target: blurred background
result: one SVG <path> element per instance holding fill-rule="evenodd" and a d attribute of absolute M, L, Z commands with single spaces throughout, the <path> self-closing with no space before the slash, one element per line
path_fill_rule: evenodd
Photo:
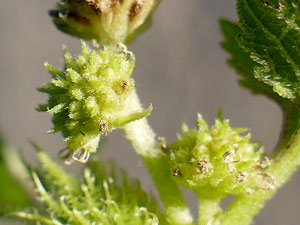
<path fill-rule="evenodd" d="M 142 102 L 146 107 L 151 102 L 155 108 L 149 118 L 151 124 L 158 135 L 166 137 L 168 142 L 174 142 L 184 120 L 190 127 L 194 127 L 197 113 L 201 113 L 209 123 L 213 124 L 217 109 L 222 106 L 225 118 L 229 118 L 232 126 L 237 127 L 249 127 L 255 141 L 261 141 L 269 153 L 276 145 L 282 122 L 282 114 L 278 106 L 262 96 L 254 96 L 247 90 L 241 88 L 237 83 L 237 74 L 226 65 L 227 54 L 219 47 L 223 37 L 220 32 L 218 22 L 221 17 L 236 21 L 235 0 L 163 0 L 154 17 L 152 28 L 140 36 L 129 48 L 136 56 L 136 66 L 134 74 L 137 89 Z M 63 138 L 59 134 L 51 135 L 45 132 L 51 128 L 51 117 L 46 113 L 39 113 L 35 111 L 37 104 L 46 102 L 47 96 L 35 90 L 51 79 L 42 65 L 47 61 L 58 68 L 63 66 L 61 47 L 64 43 L 73 54 L 79 53 L 80 41 L 56 30 L 47 12 L 55 6 L 56 0 L 12 0 L 8 1 L 0 0 L 0 130 L 12 144 L 21 150 L 27 160 L 34 163 L 37 159 L 29 140 L 34 140 L 55 158 L 60 149 L 64 148 Z M 255 220 L 256 225 L 291 225 L 298 224 L 300 219 L 299 209 L 300 205 L 300 174 L 298 171 L 289 183 L 280 190 Z M 118 165 L 128 171 L 130 177 L 136 177 L 141 180 L 145 189 L 154 191 L 154 187 L 146 170 L 142 166 L 142 161 L 135 154 L 129 142 L 125 139 L 123 131 L 116 131 L 108 136 L 100 155 L 103 160 L 114 159 Z M 185 195 L 189 205 L 193 208 L 193 213 L 197 217 L 197 203 L 191 192 L 185 191 Z M 78 165 L 73 165 L 67 170 L 78 170 Z"/>

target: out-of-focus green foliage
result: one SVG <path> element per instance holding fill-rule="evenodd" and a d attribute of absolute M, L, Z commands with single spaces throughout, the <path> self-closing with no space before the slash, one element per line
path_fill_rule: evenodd
<path fill-rule="evenodd" d="M 27 211 L 12 213 L 17 217 L 23 219 L 25 223 L 31 224 L 31 221 L 43 224 L 70 224 L 74 225 L 91 224 L 97 224 L 110 225 L 115 224 L 122 225 L 147 225 L 166 224 L 164 217 L 160 213 L 156 203 L 153 197 L 148 197 L 141 187 L 137 180 L 129 180 L 123 171 L 119 171 L 112 167 L 111 171 L 106 171 L 105 166 L 98 161 L 91 160 L 87 168 L 84 169 L 84 173 L 82 179 L 75 178 L 69 174 L 46 154 L 36 146 L 41 163 L 42 169 L 38 174 L 32 171 L 32 178 L 35 184 L 41 200 L 45 205 L 45 209 L 34 209 Z"/>
<path fill-rule="evenodd" d="M 235 23 L 225 20 L 221 20 L 220 23 L 221 30 L 225 38 L 225 39 L 222 43 L 222 47 L 231 55 L 227 62 L 231 67 L 235 69 L 240 76 L 239 83 L 243 86 L 250 89 L 254 94 L 260 94 L 264 95 L 278 103 L 278 104 L 283 110 L 285 118 L 284 123 L 284 128 L 281 135 L 281 146 L 284 146 L 294 132 L 298 126 L 298 119 L 300 115 L 299 109 L 295 103 L 281 96 L 274 92 L 272 87 L 262 80 L 258 79 L 255 75 L 255 68 L 261 66 L 260 64 L 254 61 L 251 57 L 250 53 L 241 46 L 238 41 L 239 35 L 243 33 L 240 27 Z"/>
<path fill-rule="evenodd" d="M 12 174 L 7 165 L 7 162 L 12 164 L 15 162 L 8 162 L 8 161 L 7 155 L 13 153 L 11 152 L 16 150 L 7 145 L 2 136 L 0 134 L 0 214 L 4 213 L 9 210 L 18 208 L 22 209 L 31 205 L 31 202 L 27 194 L 23 188 Z"/>

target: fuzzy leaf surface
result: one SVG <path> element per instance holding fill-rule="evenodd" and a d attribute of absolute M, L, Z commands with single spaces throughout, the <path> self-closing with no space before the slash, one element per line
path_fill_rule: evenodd
<path fill-rule="evenodd" d="M 293 102 L 281 96 L 274 92 L 272 86 L 270 86 L 262 80 L 255 78 L 255 68 L 262 66 L 251 58 L 251 53 L 247 51 L 239 45 L 238 40 L 243 31 L 241 29 L 236 23 L 225 20 L 220 20 L 220 27 L 225 39 L 221 44 L 224 49 L 230 54 L 230 58 L 227 61 L 228 65 L 234 69 L 240 76 L 239 83 L 243 86 L 251 90 L 252 93 L 256 94 L 260 94 L 264 95 L 278 103 L 282 108 L 285 118 L 283 128 L 284 126 L 281 136 L 282 140 L 280 145 L 284 145 L 289 138 L 291 136 L 298 126 L 299 111 L 297 105 Z"/>
<path fill-rule="evenodd" d="M 239 25 L 242 31 L 238 38 L 239 45 L 250 54 L 251 59 L 255 62 L 254 67 L 254 77 L 260 81 L 272 87 L 274 92 L 278 93 L 281 97 L 289 99 L 298 104 L 300 96 L 299 75 L 300 77 L 300 44 L 299 40 L 300 34 L 297 23 L 297 16 L 299 1 L 293 0 L 288 0 L 277 6 L 276 3 L 253 0 L 237 0 L 237 11 L 239 19 Z"/>

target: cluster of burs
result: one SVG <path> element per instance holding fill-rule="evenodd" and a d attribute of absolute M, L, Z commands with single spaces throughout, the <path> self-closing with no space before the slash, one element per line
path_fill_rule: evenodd
<path fill-rule="evenodd" d="M 147 28 L 153 10 L 160 1 L 150 0 L 66 0 L 58 3 L 58 9 L 50 12 L 55 23 L 60 30 L 81 38 L 93 40 L 94 48 L 90 49 L 84 42 L 82 46 L 82 53 L 74 58 L 64 49 L 65 66 L 63 70 L 58 70 L 48 64 L 45 65 L 52 77 L 52 81 L 39 90 L 50 95 L 48 103 L 40 106 L 39 110 L 54 114 L 53 119 L 54 128 L 50 132 L 61 131 L 67 142 L 68 149 L 63 155 L 67 162 L 74 160 L 81 162 L 86 162 L 91 152 L 95 152 L 98 147 L 100 136 L 150 114 L 152 107 L 139 111 L 131 111 L 125 108 L 134 90 L 134 82 L 131 76 L 134 67 L 135 59 L 132 53 L 128 51 L 123 43 L 129 43 L 139 33 Z M 186 188 L 193 189 L 199 195 L 214 195 L 221 198 L 230 195 L 252 194 L 258 189 L 274 189 L 276 180 L 267 170 L 270 160 L 263 154 L 263 149 L 257 150 L 258 144 L 250 142 L 250 134 L 247 134 L 245 129 L 234 129 L 229 126 L 229 122 L 219 116 L 214 126 L 210 128 L 199 115 L 197 130 L 189 130 L 184 124 L 183 129 L 183 136 L 173 144 L 165 146 L 162 149 L 170 166 L 169 170 L 176 182 Z"/>
<path fill-rule="evenodd" d="M 84 39 L 93 39 L 94 49 L 90 49 L 86 44 L 82 42 L 82 53 L 73 58 L 68 51 L 64 49 L 65 66 L 63 70 L 59 70 L 46 63 L 46 67 L 52 76 L 51 82 L 39 90 L 50 95 L 47 105 L 40 105 L 39 110 L 54 114 L 53 119 L 54 128 L 50 132 L 61 131 L 67 142 L 68 149 L 62 154 L 67 163 L 73 161 L 86 162 L 92 152 L 96 152 L 101 135 L 122 127 L 131 122 L 142 118 L 150 114 L 151 107 L 141 112 L 134 111 L 130 112 L 126 109 L 126 103 L 134 89 L 134 82 L 131 76 L 134 67 L 135 59 L 132 53 L 128 51 L 123 43 L 128 43 L 140 32 L 148 26 L 147 21 L 151 19 L 151 14 L 157 3 L 153 0 L 84 0 L 80 1 L 66 0 L 58 3 L 58 9 L 50 12 L 56 25 L 60 30 Z M 198 116 L 198 130 L 189 130 L 185 125 L 183 129 L 183 136 L 175 143 L 167 147 L 167 153 L 172 166 L 170 170 L 173 174 L 174 179 L 184 187 L 193 189 L 199 193 L 213 193 L 221 195 L 232 194 L 237 195 L 246 193 L 250 194 L 259 189 L 273 189 L 275 181 L 274 177 L 265 171 L 271 162 L 263 153 L 263 149 L 256 151 L 257 144 L 250 142 L 250 134 L 242 135 L 247 131 L 243 129 L 232 129 L 226 120 L 218 119 L 213 127 L 209 128 L 200 115 Z"/>
<path fill-rule="evenodd" d="M 98 147 L 101 134 L 105 134 L 117 128 L 121 128 L 128 123 L 146 116 L 151 112 L 152 106 L 145 110 L 128 112 L 125 106 L 127 100 L 134 89 L 134 82 L 131 76 L 135 62 L 134 56 L 123 43 L 127 43 L 134 38 L 136 34 L 140 32 L 137 28 L 142 29 L 144 21 L 151 18 L 149 17 L 156 4 L 154 0 L 147 1 L 117 0 L 85 0 L 80 1 L 66 0 L 57 3 L 57 9 L 49 12 L 56 25 L 60 30 L 84 39 L 91 39 L 93 43 L 93 50 L 82 41 L 82 53 L 74 58 L 64 47 L 65 66 L 63 70 L 59 70 L 46 63 L 46 68 L 52 76 L 51 82 L 38 90 L 49 94 L 48 103 L 39 106 L 38 111 L 46 111 L 53 115 L 54 128 L 48 132 L 61 131 L 67 143 L 67 149 L 62 150 L 61 155 L 67 164 L 73 161 L 86 162 L 92 152 L 95 152 Z"/>

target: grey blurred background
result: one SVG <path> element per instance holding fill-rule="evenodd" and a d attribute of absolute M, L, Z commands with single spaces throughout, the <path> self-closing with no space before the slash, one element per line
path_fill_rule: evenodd
<path fill-rule="evenodd" d="M 193 128 L 198 111 L 212 125 L 218 108 L 222 106 L 225 118 L 229 118 L 233 127 L 250 127 L 253 135 L 253 140 L 263 142 L 266 149 L 270 153 L 276 144 L 281 126 L 282 114 L 278 106 L 262 96 L 255 96 L 238 86 L 236 73 L 226 65 L 225 61 L 228 56 L 220 47 L 219 43 L 222 39 L 219 29 L 218 20 L 223 17 L 236 21 L 235 0 L 164 0 L 155 14 L 153 27 L 138 38 L 129 48 L 136 56 L 136 67 L 134 73 L 137 89 L 142 101 L 146 106 L 151 102 L 154 107 L 153 113 L 149 118 L 151 124 L 158 135 L 165 136 L 169 142 L 174 141 L 184 120 Z M 46 133 L 51 127 L 50 116 L 45 113 L 38 113 L 34 110 L 38 103 L 46 102 L 47 96 L 35 90 L 51 79 L 42 65 L 46 61 L 58 67 L 62 67 L 62 54 L 61 47 L 64 43 L 72 53 L 79 53 L 80 41 L 76 39 L 57 31 L 46 12 L 55 6 L 55 0 L 44 1 L 40 0 L 0 0 L 0 129 L 6 136 L 10 142 L 20 149 L 28 160 L 34 163 L 37 159 L 28 140 L 34 140 L 55 157 L 58 151 L 64 147 L 64 143 L 60 134 L 52 135 Z M 280 190 L 273 200 L 269 202 L 263 211 L 255 220 L 256 225 L 291 225 L 300 224 L 300 216 L 299 212 L 300 202 L 300 173 L 298 172 L 288 184 Z M 146 190 L 151 190 L 155 193 L 153 185 L 146 170 L 142 166 L 141 160 L 135 154 L 129 142 L 125 140 L 123 131 L 116 131 L 109 135 L 101 153 L 102 160 L 114 159 L 119 166 L 128 170 L 130 177 L 140 178 Z M 189 204 L 193 209 L 193 213 L 197 217 L 197 203 L 191 192 L 186 191 L 185 195 Z M 76 165 L 67 168 L 76 171 Z"/>

